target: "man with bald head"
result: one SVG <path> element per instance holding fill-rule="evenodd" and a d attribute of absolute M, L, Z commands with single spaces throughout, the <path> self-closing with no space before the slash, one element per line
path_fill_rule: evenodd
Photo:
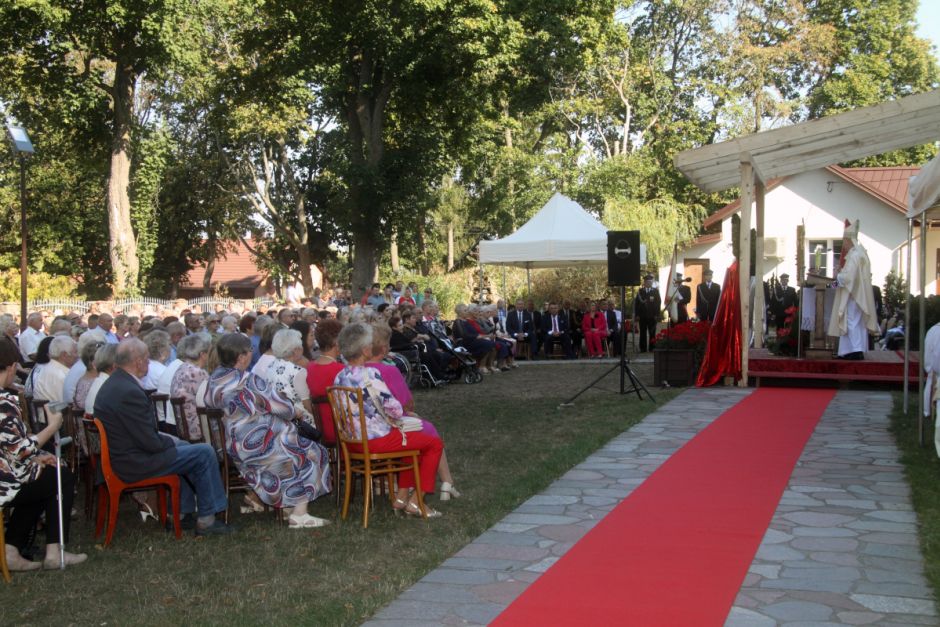
<path fill-rule="evenodd" d="M 127 338 L 118 345 L 113 374 L 102 384 L 94 405 L 94 414 L 103 424 L 108 437 L 112 467 L 119 478 L 127 482 L 135 482 L 151 477 L 176 474 L 181 476 L 181 510 L 185 515 L 197 511 L 193 491 L 198 502 L 198 516 L 195 526 L 197 536 L 227 534 L 233 529 L 215 518 L 215 513 L 226 509 L 226 496 L 219 472 L 215 451 L 207 444 L 190 444 L 158 432 L 153 407 L 140 382 L 147 374 L 149 367 L 149 350 L 143 342 L 135 338 Z"/>

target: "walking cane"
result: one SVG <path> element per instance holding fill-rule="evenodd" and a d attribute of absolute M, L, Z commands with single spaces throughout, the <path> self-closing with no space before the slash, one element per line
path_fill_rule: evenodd
<path fill-rule="evenodd" d="M 72 441 L 72 437 L 61 437 L 59 431 L 56 431 L 54 435 L 56 466 L 58 518 L 59 534 L 60 560 L 60 569 L 65 570 L 65 551 L 64 528 L 64 519 L 62 493 L 61 458 L 61 446 L 70 444 Z M 49 410 L 57 412 L 61 412 L 69 406 L 67 402 L 49 403 Z"/>

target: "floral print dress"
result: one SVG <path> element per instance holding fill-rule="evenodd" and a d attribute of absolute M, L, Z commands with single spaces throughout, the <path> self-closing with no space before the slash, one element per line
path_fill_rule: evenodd
<path fill-rule="evenodd" d="M 26 426 L 22 420 L 19 400 L 17 394 L 8 390 L 1 390 L 0 395 L 0 506 L 13 500 L 23 485 L 37 479 L 43 468 L 34 457 L 39 454 L 40 450 L 35 441 L 27 433 Z"/>
<path fill-rule="evenodd" d="M 202 439 L 201 423 L 197 412 L 196 401 L 196 395 L 201 383 L 209 376 L 206 371 L 193 364 L 184 361 L 174 373 L 170 386 L 170 398 L 184 398 L 183 409 L 184 417 L 187 422 L 188 430 L 192 439 Z"/>
<path fill-rule="evenodd" d="M 327 451 L 317 443 L 300 436 L 291 419 L 296 415 L 292 404 L 281 397 L 263 378 L 231 368 L 219 367 L 210 376 L 204 399 L 206 407 L 222 409 L 225 413 L 226 448 L 242 476 L 264 503 L 276 507 L 289 507 L 315 499 L 331 490 Z"/>

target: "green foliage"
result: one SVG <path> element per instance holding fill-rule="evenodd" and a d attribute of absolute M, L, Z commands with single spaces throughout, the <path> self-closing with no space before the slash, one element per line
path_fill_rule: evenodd
<path fill-rule="evenodd" d="M 883 300 L 886 311 L 889 312 L 899 313 L 904 311 L 905 304 L 910 295 L 908 282 L 901 277 L 896 271 L 892 269 L 885 278 L 883 293 Z"/>
<path fill-rule="evenodd" d="M 65 276 L 57 276 L 41 272 L 29 272 L 27 276 L 27 296 L 29 300 L 37 300 L 63 298 L 72 298 L 77 296 L 76 283 L 73 278 Z M 14 269 L 0 270 L 0 302 L 18 302 L 21 297 L 21 275 L 19 271 Z"/>

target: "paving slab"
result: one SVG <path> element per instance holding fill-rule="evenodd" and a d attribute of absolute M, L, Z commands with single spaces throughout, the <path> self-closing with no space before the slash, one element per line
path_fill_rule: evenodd
<path fill-rule="evenodd" d="M 904 482 L 896 448 L 887 430 L 892 401 L 888 392 L 839 391 L 806 446 L 726 620 L 726 626 L 817 625 L 901 625 L 940 624 L 924 575 L 909 487 Z M 365 624 L 376 627 L 404 624 L 483 625 L 492 620 L 676 451 L 728 409 L 754 391 L 735 388 L 690 389 L 648 415 L 643 422 L 622 433 L 507 516 L 405 592 Z M 418 612 L 420 603 L 428 603 L 428 612 Z"/>

